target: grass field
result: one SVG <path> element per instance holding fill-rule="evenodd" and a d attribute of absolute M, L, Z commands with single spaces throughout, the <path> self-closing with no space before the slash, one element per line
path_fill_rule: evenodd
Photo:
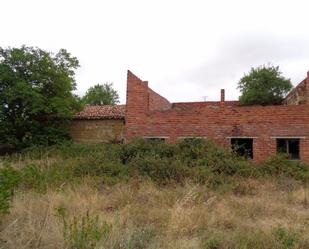
<path fill-rule="evenodd" d="M 184 168 L 176 172 L 174 168 L 164 171 L 147 157 L 141 155 L 138 159 L 149 167 L 137 167 L 133 173 L 119 168 L 115 171 L 111 171 L 110 167 L 119 167 L 118 157 L 119 149 L 118 145 L 106 154 L 106 146 L 90 148 L 86 147 L 74 147 L 65 152 L 63 148 L 40 151 L 36 149 L 30 152 L 1 159 L 2 169 L 7 168 L 18 174 L 18 183 L 14 188 L 14 194 L 11 199 L 9 211 L 0 214 L 0 248 L 6 249 L 21 248 L 77 248 L 139 249 L 146 248 L 164 248 L 243 249 L 287 249 L 292 248 L 309 249 L 309 189 L 306 178 L 307 171 L 299 165 L 302 177 L 291 175 L 290 169 L 284 170 L 287 165 L 282 165 L 283 169 L 279 169 L 278 162 L 267 163 L 269 167 L 276 167 L 267 175 L 256 172 L 256 168 L 251 169 L 252 165 L 242 166 L 241 173 L 235 172 L 231 175 L 224 171 L 207 171 L 200 177 L 196 177 L 196 171 L 188 171 Z M 190 169 L 201 167 L 192 163 L 202 158 L 195 154 L 193 159 L 181 161 Z M 233 163 L 229 155 L 220 155 L 220 160 L 229 157 L 229 165 Z M 159 162 L 158 153 L 150 152 Z M 92 165 L 91 171 L 85 161 Z M 209 158 L 211 156 L 207 145 Z M 226 169 L 226 164 L 220 166 Z M 205 148 L 200 149 L 205 152 Z"/>

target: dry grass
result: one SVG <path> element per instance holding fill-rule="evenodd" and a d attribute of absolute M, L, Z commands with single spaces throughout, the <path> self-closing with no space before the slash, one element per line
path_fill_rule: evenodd
<path fill-rule="evenodd" d="M 65 207 L 70 217 L 83 215 L 88 212 L 93 215 L 98 215 L 101 222 L 105 222 L 111 225 L 111 230 L 108 237 L 98 242 L 96 248 L 178 248 L 272 248 L 273 232 L 274 228 L 281 227 L 296 234 L 299 238 L 297 244 L 293 247 L 279 247 L 283 248 L 309 248 L 309 211 L 306 197 L 309 189 L 302 186 L 286 189 L 274 183 L 249 180 L 240 183 L 238 190 L 221 192 L 209 190 L 204 185 L 193 185 L 188 183 L 183 186 L 178 185 L 165 187 L 159 187 L 150 182 L 133 180 L 127 184 L 121 184 L 113 186 L 102 186 L 98 189 L 93 187 L 89 179 L 79 186 L 68 186 L 56 191 L 50 190 L 45 194 L 38 194 L 34 192 L 18 192 L 14 199 L 13 206 L 10 214 L 3 217 L 0 227 L 0 248 L 11 249 L 42 248 L 46 249 L 59 248 L 66 248 L 63 232 L 63 225 L 60 218 L 56 216 L 56 208 Z M 264 241 L 265 245 L 256 245 L 260 241 Z M 243 244 L 247 247 L 236 247 Z"/>

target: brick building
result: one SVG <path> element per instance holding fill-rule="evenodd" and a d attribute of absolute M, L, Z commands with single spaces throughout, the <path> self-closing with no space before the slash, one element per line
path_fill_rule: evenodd
<path fill-rule="evenodd" d="M 305 80 L 304 80 L 288 94 L 282 105 L 270 106 L 241 106 L 238 101 L 226 101 L 224 91 L 222 89 L 220 101 L 171 103 L 150 88 L 147 81 L 143 81 L 128 70 L 127 79 L 127 91 L 125 113 L 111 119 L 125 121 L 123 133 L 115 137 L 124 137 L 126 141 L 136 137 L 143 137 L 147 139 L 157 139 L 169 143 L 173 143 L 184 138 L 199 137 L 209 139 L 219 144 L 229 148 L 236 145 L 241 153 L 245 152 L 256 161 L 263 160 L 279 151 L 287 152 L 292 159 L 301 159 L 309 164 L 309 71 Z M 85 135 L 89 137 L 99 127 L 94 128 Z M 107 121 L 99 115 L 95 119 L 105 120 L 102 124 Z M 98 134 L 97 140 L 101 139 Z M 115 106 L 109 108 L 119 108 Z M 110 115 L 107 120 L 111 120 Z"/>

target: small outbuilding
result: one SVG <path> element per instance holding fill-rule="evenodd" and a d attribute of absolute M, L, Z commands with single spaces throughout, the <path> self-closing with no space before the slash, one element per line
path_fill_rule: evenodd
<path fill-rule="evenodd" d="M 122 142 L 124 138 L 124 133 L 125 105 L 86 105 L 83 111 L 76 113 L 72 121 L 70 128 L 70 134 L 73 140 L 76 142 L 92 143 L 109 142 L 113 141 L 116 142 Z"/>

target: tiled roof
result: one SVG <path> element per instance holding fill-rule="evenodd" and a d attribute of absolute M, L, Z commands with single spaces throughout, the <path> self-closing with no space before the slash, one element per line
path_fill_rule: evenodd
<path fill-rule="evenodd" d="M 124 119 L 125 115 L 125 105 L 85 105 L 84 110 L 75 114 L 74 119 Z"/>

